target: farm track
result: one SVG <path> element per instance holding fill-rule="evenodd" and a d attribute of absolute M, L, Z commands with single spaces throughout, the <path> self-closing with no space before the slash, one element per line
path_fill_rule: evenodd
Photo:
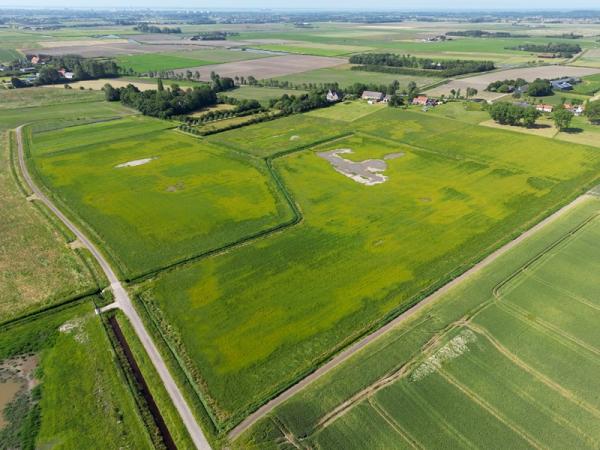
<path fill-rule="evenodd" d="M 107 260 L 94 244 L 73 224 L 35 184 L 28 170 L 25 159 L 22 132 L 23 124 L 16 129 L 19 168 L 27 185 L 37 197 L 71 231 L 96 260 L 108 279 L 112 291 L 114 295 L 116 304 L 126 315 L 161 379 L 191 438 L 198 449 L 207 450 L 211 447 L 195 419 L 191 410 L 175 382 L 151 337 L 134 307 L 132 301 Z"/>
<path fill-rule="evenodd" d="M 585 193 L 541 221 L 528 230 L 492 253 L 466 271 L 402 313 L 385 325 L 364 337 L 336 355 L 316 370 L 289 388 L 279 394 L 247 417 L 229 432 L 228 437 L 233 441 L 263 417 L 270 413 L 278 406 L 350 358 L 371 343 L 400 325 L 458 285 L 488 266 L 498 258 L 538 232 L 544 227 L 579 205 L 590 196 Z M 544 254 L 566 239 L 574 234 L 582 227 L 596 216 L 592 216 L 588 220 L 547 249 Z M 494 288 L 494 295 L 497 295 L 499 289 L 507 282 L 523 270 L 521 269 Z M 533 259 L 538 260 L 539 256 Z"/>

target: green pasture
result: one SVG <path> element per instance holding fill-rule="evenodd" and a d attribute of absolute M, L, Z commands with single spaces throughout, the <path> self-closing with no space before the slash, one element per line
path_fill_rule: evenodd
<path fill-rule="evenodd" d="M 254 86 L 241 86 L 234 90 L 224 93 L 225 96 L 235 98 L 240 100 L 249 99 L 257 100 L 263 105 L 268 106 L 269 100 L 279 98 L 285 94 L 298 96 L 306 93 L 306 91 L 301 90 L 273 88 Z"/>
<path fill-rule="evenodd" d="M 22 390 L 12 405 L 12 412 L 5 412 L 10 419 L 8 426 L 0 431 L 0 441 L 9 448 L 24 448 L 20 442 L 29 442 L 33 448 L 95 449 L 100 448 L 130 448 L 149 449 L 153 447 L 128 385 L 121 372 L 105 331 L 91 304 L 90 298 L 85 303 L 0 331 L 0 362 L 16 357 L 33 355 L 37 364 L 35 377 L 39 383 L 30 394 L 37 402 L 32 404 L 27 394 Z"/>
<path fill-rule="evenodd" d="M 193 50 L 174 52 L 168 54 L 181 57 L 197 59 L 205 61 L 209 61 L 213 64 L 232 62 L 246 60 L 267 58 L 272 56 L 272 55 L 248 51 L 241 49 L 230 50 L 226 49 L 201 49 L 197 50 Z"/>
<path fill-rule="evenodd" d="M 171 130 L 160 130 L 170 123 L 153 119 L 134 118 L 32 134 L 31 165 L 40 181 L 68 211 L 82 221 L 128 279 L 189 258 L 285 222 L 290 216 L 289 207 L 276 191 L 265 167 L 247 156 L 221 148 Z M 128 167 L 118 166 L 141 160 L 142 164 Z"/>
<path fill-rule="evenodd" d="M 598 382 L 596 374 L 600 364 L 595 323 L 599 312 L 593 275 L 599 268 L 600 199 L 589 196 L 585 201 L 520 244 L 367 347 L 277 408 L 273 414 L 259 422 L 236 443 L 237 448 L 247 448 L 260 443 L 261 448 L 274 448 L 285 432 L 303 440 L 306 445 L 325 449 L 379 447 L 385 448 L 496 447 L 500 441 L 502 447 L 595 448 L 600 444 Z M 393 373 L 397 376 L 353 401 L 343 415 L 332 416 L 335 409 L 348 399 Z M 319 423 L 331 416 L 324 426 Z"/>
<path fill-rule="evenodd" d="M 143 296 L 160 323 L 169 323 L 168 333 L 185 357 L 200 389 L 224 424 L 231 424 L 277 391 L 314 368 L 327 357 L 392 314 L 397 314 L 432 289 L 460 272 L 598 180 L 599 155 L 595 149 L 481 127 L 426 114 L 386 108 L 338 128 L 355 133 L 308 150 L 295 152 L 273 161 L 274 168 L 303 214 L 301 223 L 282 232 L 156 277 Z M 366 187 L 339 173 L 315 152 L 338 149 L 351 149 L 355 152 L 343 156 L 357 162 L 403 152 L 401 157 L 387 161 L 386 183 Z M 226 144 L 261 155 L 274 143 L 271 137 L 283 134 L 283 142 L 289 142 L 289 131 L 276 121 L 245 128 L 248 147 L 226 139 L 227 132 L 220 136 Z M 301 126 L 308 124 L 309 116 L 291 117 Z M 322 118 L 320 129 L 330 131 Z"/>
<path fill-rule="evenodd" d="M 305 43 L 288 43 L 286 44 L 268 44 L 253 46 L 253 48 L 270 51 L 309 55 L 331 57 L 342 56 L 372 50 L 368 47 L 337 45 L 319 44 L 312 45 Z"/>
<path fill-rule="evenodd" d="M 117 64 L 123 69 L 127 70 L 131 69 L 135 72 L 144 73 L 151 71 L 162 71 L 193 67 L 211 64 L 213 62 L 191 57 L 178 56 L 165 53 L 149 53 L 145 54 L 127 55 L 117 56 L 115 59 Z"/>
<path fill-rule="evenodd" d="M 600 74 L 588 76 L 582 78 L 582 82 L 574 86 L 574 92 L 585 95 L 593 95 L 600 91 Z"/>
<path fill-rule="evenodd" d="M 441 79 L 433 77 L 422 77 L 362 71 L 356 71 L 350 70 L 350 65 L 336 66 L 338 67 L 319 69 L 279 77 L 275 78 L 280 81 L 285 81 L 295 84 L 308 84 L 312 83 L 316 84 L 331 83 L 337 82 L 342 88 L 358 83 L 384 85 L 388 85 L 396 80 L 400 83 L 401 87 L 406 87 L 410 81 L 414 81 L 420 86 L 433 83 Z"/>
<path fill-rule="evenodd" d="M 342 102 L 328 108 L 317 109 L 306 113 L 306 116 L 310 117 L 349 122 L 356 120 L 388 107 L 387 105 L 382 103 L 374 104 L 370 104 L 365 101 L 348 101 L 346 102 Z"/>

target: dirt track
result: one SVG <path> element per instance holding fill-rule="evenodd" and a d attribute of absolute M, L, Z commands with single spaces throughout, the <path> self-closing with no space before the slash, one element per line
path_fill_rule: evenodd
<path fill-rule="evenodd" d="M 560 217 L 587 199 L 589 194 L 584 194 L 554 213 L 497 250 L 465 272 L 401 314 L 392 321 L 358 341 L 340 353 L 296 384 L 284 391 L 250 415 L 229 433 L 229 439 L 234 440 L 259 420 L 271 412 L 278 406 L 312 383 L 350 358 L 369 344 L 407 320 L 438 299 L 450 290 L 492 263 L 498 258 Z"/>

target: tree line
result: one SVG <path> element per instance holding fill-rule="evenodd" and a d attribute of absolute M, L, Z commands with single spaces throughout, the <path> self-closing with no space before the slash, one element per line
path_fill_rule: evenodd
<path fill-rule="evenodd" d="M 161 27 L 153 25 L 150 25 L 146 23 L 141 23 L 136 26 L 133 29 L 136 31 L 143 33 L 167 34 L 179 34 L 182 32 L 180 27 Z"/>
<path fill-rule="evenodd" d="M 539 53 L 548 53 L 557 54 L 565 58 L 570 58 L 575 54 L 579 53 L 583 50 L 579 44 L 569 43 L 558 43 L 538 44 L 526 43 L 518 46 L 508 47 L 505 49 Z"/>
<path fill-rule="evenodd" d="M 495 69 L 495 64 L 491 61 L 457 60 L 436 60 L 428 58 L 420 58 L 409 55 L 400 55 L 389 53 L 365 53 L 351 56 L 349 60 L 350 64 L 358 64 L 351 69 L 388 73 L 394 73 L 420 76 L 424 75 L 448 77 L 469 73 L 483 72 Z"/>

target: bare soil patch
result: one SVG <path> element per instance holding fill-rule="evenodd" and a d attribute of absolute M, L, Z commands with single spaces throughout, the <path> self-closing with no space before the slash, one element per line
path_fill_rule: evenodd
<path fill-rule="evenodd" d="M 452 81 L 447 84 L 429 90 L 428 93 L 433 96 L 448 95 L 452 89 L 456 90 L 461 89 L 464 93 L 468 87 L 476 88 L 479 91 L 476 97 L 488 100 L 493 100 L 506 94 L 493 93 L 485 91 L 486 87 L 491 83 L 498 80 L 523 78 L 528 81 L 533 81 L 537 78 L 553 79 L 565 76 L 580 77 L 600 73 L 600 69 L 581 67 L 550 65 L 548 66 L 532 67 L 493 72 L 455 80 Z"/>
<path fill-rule="evenodd" d="M 225 77 L 245 76 L 243 77 L 253 76 L 258 79 L 277 77 L 324 68 L 333 67 L 347 63 L 346 59 L 304 55 L 284 55 L 258 59 L 188 68 L 175 70 L 177 72 L 185 74 L 187 70 L 198 71 L 203 79 L 207 79 L 213 71 Z"/>
<path fill-rule="evenodd" d="M 338 149 L 329 151 L 317 153 L 318 156 L 325 159 L 330 162 L 334 169 L 345 176 L 359 183 L 369 186 L 384 183 L 389 178 L 382 174 L 387 168 L 386 160 L 398 158 L 405 155 L 402 152 L 394 153 L 384 156 L 384 160 L 375 159 L 371 159 L 359 162 L 351 161 L 344 158 L 339 155 L 344 154 L 353 153 L 351 149 Z"/>

